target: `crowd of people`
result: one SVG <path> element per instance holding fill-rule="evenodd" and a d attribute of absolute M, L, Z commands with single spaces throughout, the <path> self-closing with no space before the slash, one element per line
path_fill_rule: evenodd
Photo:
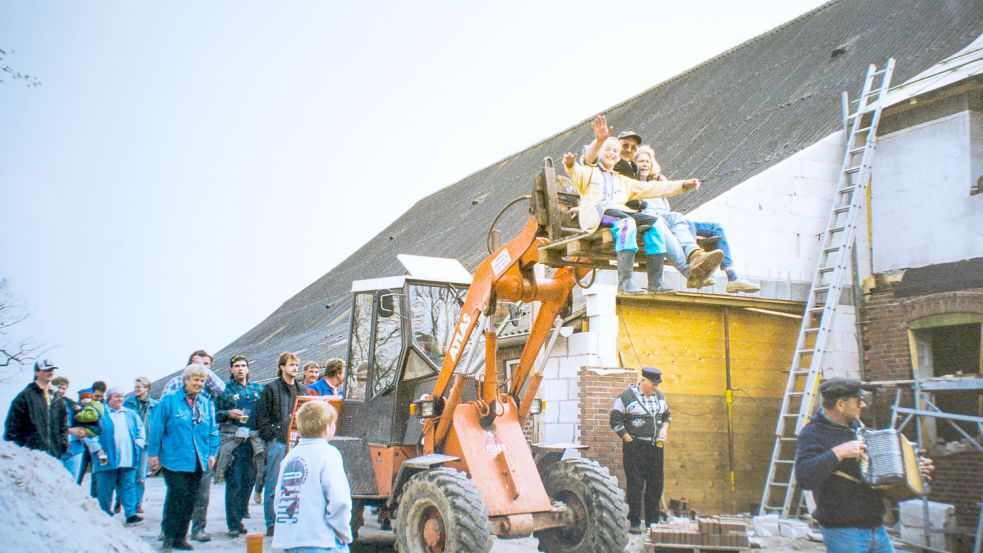
<path fill-rule="evenodd" d="M 300 438 L 296 448 L 287 453 L 292 412 L 297 396 L 342 396 L 345 362 L 335 358 L 322 365 L 308 362 L 299 376 L 299 357 L 287 351 L 280 356 L 275 380 L 264 385 L 250 380 L 248 358 L 237 354 L 230 359 L 230 378 L 226 383 L 212 369 L 213 357 L 202 349 L 191 354 L 183 371 L 165 384 L 158 400 L 150 396 L 151 380 L 137 376 L 130 392 L 97 381 L 78 392 L 78 401 L 68 396 L 69 378 L 55 375 L 58 366 L 46 358 L 34 363 L 34 380 L 14 398 L 7 415 L 4 438 L 23 447 L 43 451 L 58 459 L 80 486 L 89 473 L 89 493 L 110 518 L 121 511 L 125 525 L 141 524 L 146 477 L 159 471 L 167 484 L 159 538 L 165 550 L 192 550 L 188 538 L 204 543 L 212 539 L 205 526 L 212 481 L 225 480 L 225 510 L 228 535 L 233 538 L 247 533 L 242 520 L 249 516 L 249 497 L 262 504 L 267 536 L 274 536 L 273 545 L 289 551 L 344 552 L 353 537 L 350 525 L 352 502 L 339 451 L 326 442 L 334 435 L 337 414 L 328 402 L 308 402 L 297 412 L 295 424 Z M 313 508 L 298 509 L 301 496 Z"/>

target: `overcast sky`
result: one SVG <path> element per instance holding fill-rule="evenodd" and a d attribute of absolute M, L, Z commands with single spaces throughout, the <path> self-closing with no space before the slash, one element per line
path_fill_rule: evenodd
<path fill-rule="evenodd" d="M 0 89 L 0 278 L 8 278 L 12 294 L 28 304 L 32 317 L 19 331 L 53 346 L 48 356 L 59 364 L 75 390 L 100 378 L 129 389 L 136 374 L 156 378 L 181 367 L 192 349 L 216 351 L 251 328 L 291 296 L 321 276 L 421 198 L 823 3 L 816 0 L 774 0 L 659 2 L 325 2 L 175 1 L 151 5 L 141 2 L 61 2 L 0 0 L 0 49 L 8 51 L 3 64 L 42 80 L 37 88 L 7 79 Z M 0 393 L 3 412 L 12 391 L 30 380 L 29 370 Z"/>

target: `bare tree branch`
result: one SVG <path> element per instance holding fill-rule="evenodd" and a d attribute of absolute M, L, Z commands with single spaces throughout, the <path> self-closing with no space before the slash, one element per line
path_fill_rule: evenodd
<path fill-rule="evenodd" d="M 5 64 L 4 61 L 7 56 L 16 52 L 13 50 L 0 49 L 0 84 L 8 84 L 8 81 L 23 81 L 23 84 L 28 87 L 37 87 L 43 83 L 35 76 L 22 73 Z"/>
<path fill-rule="evenodd" d="M 30 339 L 10 340 L 11 329 L 25 320 L 30 316 L 23 303 L 18 301 L 10 294 L 6 279 L 0 279 L 0 382 L 7 382 L 19 374 L 25 366 L 32 363 L 47 350 L 43 345 Z"/>

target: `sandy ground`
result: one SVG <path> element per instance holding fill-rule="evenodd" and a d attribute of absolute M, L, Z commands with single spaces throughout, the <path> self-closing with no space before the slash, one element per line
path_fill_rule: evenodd
<path fill-rule="evenodd" d="M 241 553 L 245 551 L 245 537 L 231 538 L 226 534 L 224 511 L 224 485 L 212 485 L 206 530 L 212 535 L 212 541 L 205 543 L 191 542 L 196 551 L 215 553 Z M 156 540 L 159 533 L 165 488 L 163 478 L 152 478 L 148 480 L 144 502 L 145 520 L 142 524 L 128 528 L 156 550 L 160 550 L 160 542 Z M 391 532 L 381 531 L 373 516 L 366 512 L 366 524 L 360 532 L 360 539 L 364 544 L 357 550 L 374 553 L 393 552 L 393 536 Z M 778 538 L 773 538 L 766 541 L 763 551 L 776 552 L 802 551 L 816 553 L 825 551 L 821 544 L 800 540 L 795 541 Z M 531 553 L 537 551 L 537 540 L 531 537 L 513 540 L 496 540 L 492 553 Z M 262 510 L 262 505 L 250 502 L 251 517 L 244 520 L 245 526 L 252 532 L 265 532 Z M 645 552 L 642 536 L 632 536 L 626 552 Z M 270 542 L 272 538 L 265 538 L 263 551 L 281 551 L 272 549 Z"/>

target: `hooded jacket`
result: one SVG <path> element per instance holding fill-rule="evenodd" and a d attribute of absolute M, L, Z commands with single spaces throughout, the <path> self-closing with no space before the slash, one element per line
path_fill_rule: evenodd
<path fill-rule="evenodd" d="M 874 528 L 881 525 L 885 510 L 882 497 L 870 486 L 835 475 L 838 470 L 856 478 L 861 478 L 857 459 L 838 460 L 832 449 L 839 445 L 856 439 L 856 429 L 830 420 L 821 409 L 799 434 L 795 461 L 795 478 L 803 489 L 812 491 L 817 506 L 812 515 L 822 526 L 830 528 Z"/>
<path fill-rule="evenodd" d="M 35 382 L 31 382 L 12 401 L 6 420 L 4 439 L 15 443 L 20 446 L 46 452 L 59 459 L 68 447 L 68 435 L 67 412 L 64 401 L 56 394 L 49 391 L 47 400 L 44 392 Z"/>

